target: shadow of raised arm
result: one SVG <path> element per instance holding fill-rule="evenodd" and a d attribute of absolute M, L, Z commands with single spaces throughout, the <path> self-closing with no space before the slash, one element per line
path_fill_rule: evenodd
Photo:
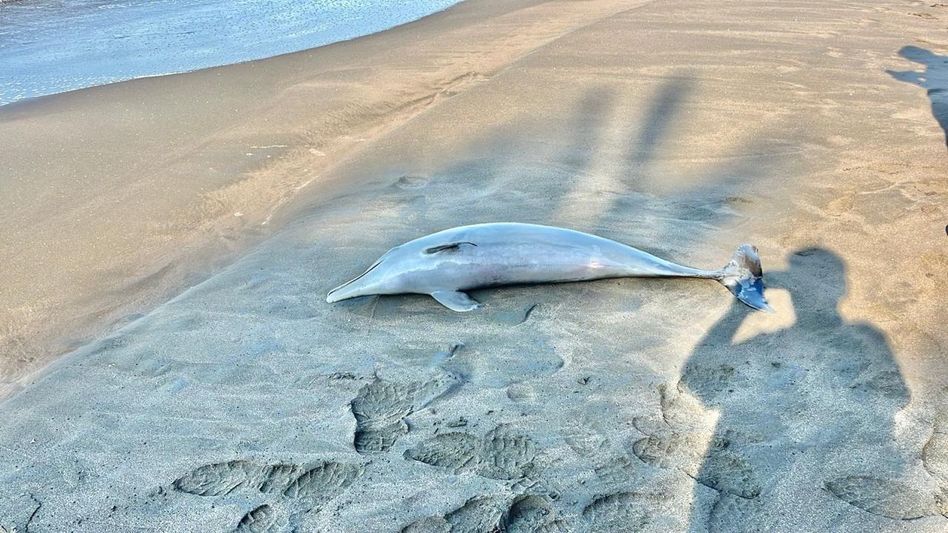
<path fill-rule="evenodd" d="M 896 80 L 916 85 L 920 87 L 925 87 L 925 81 L 923 76 L 918 71 L 895 71 L 886 69 L 886 72 Z"/>

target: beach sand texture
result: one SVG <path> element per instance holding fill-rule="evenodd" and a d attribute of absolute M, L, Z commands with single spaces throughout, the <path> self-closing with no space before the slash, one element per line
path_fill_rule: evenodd
<path fill-rule="evenodd" d="M 937 115 L 948 55 L 948 7 L 917 2 L 498 2 L 470 0 L 435 16 L 383 33 L 313 51 L 179 76 L 133 81 L 15 105 L 0 115 L 5 165 L 61 187 L 27 213 L 28 182 L 4 209 L 5 299 L 44 319 L 6 327 L 8 386 L 25 385 L 0 408 L 0 526 L 35 531 L 632 531 L 944 531 L 948 518 L 948 333 L 944 328 L 948 153 Z M 715 282 L 631 279 L 473 291 L 486 308 L 466 315 L 449 312 L 425 295 L 324 303 L 326 292 L 359 273 L 391 246 L 449 226 L 500 220 L 563 225 L 626 242 L 690 266 L 720 267 L 740 241 L 759 246 L 775 314 L 751 313 Z M 90 336 L 119 317 L 148 307 L 26 381 L 19 376 L 64 348 L 63 330 Z M 174 296 L 177 287 L 199 277 L 203 281 Z"/>

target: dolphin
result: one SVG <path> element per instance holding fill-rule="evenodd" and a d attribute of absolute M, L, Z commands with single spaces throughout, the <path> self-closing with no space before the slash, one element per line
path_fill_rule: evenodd
<path fill-rule="evenodd" d="M 726 265 L 719 270 L 702 270 L 676 264 L 630 246 L 601 237 L 565 228 L 519 223 L 487 223 L 447 229 L 394 247 L 383 255 L 362 274 L 328 293 L 327 302 L 331 303 L 360 296 L 414 293 L 430 295 L 442 305 L 456 312 L 467 312 L 479 308 L 480 304 L 463 291 L 474 289 L 519 284 L 570 282 L 623 277 L 675 277 L 713 279 L 725 285 L 741 302 L 755 309 L 771 311 L 763 293 L 762 271 L 757 249 L 749 244 L 740 245 Z"/>

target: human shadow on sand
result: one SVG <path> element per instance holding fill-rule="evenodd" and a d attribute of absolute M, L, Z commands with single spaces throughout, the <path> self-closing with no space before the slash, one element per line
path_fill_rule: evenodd
<path fill-rule="evenodd" d="M 929 50 L 910 45 L 904 47 L 899 51 L 899 55 L 911 61 L 925 66 L 926 70 L 922 72 L 912 70 L 906 71 L 898 71 L 886 70 L 890 75 L 897 80 L 916 85 L 927 90 L 927 94 L 931 102 L 932 114 L 945 133 L 945 143 L 948 148 L 948 55 L 939 55 Z"/>
<path fill-rule="evenodd" d="M 705 453 L 693 475 L 696 481 L 689 530 L 768 530 L 825 506 L 827 494 L 864 511 L 891 518 L 908 519 L 935 514 L 933 496 L 917 495 L 898 479 L 906 477 L 906 462 L 893 444 L 894 415 L 908 403 L 909 393 L 883 333 L 870 324 L 847 322 L 838 313 L 839 302 L 846 292 L 844 262 L 826 249 L 810 248 L 793 253 L 788 271 L 768 274 L 768 280 L 791 291 L 798 320 L 791 327 L 731 344 L 749 310 L 737 302 L 700 342 L 684 366 L 677 389 L 720 413 Z"/>

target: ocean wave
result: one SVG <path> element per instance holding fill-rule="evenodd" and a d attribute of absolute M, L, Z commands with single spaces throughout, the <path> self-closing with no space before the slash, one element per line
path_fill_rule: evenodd
<path fill-rule="evenodd" d="M 408 0 L 396 3 L 385 0 L 318 0 L 307 2 L 292 0 L 197 0 L 186 2 L 171 0 L 0 0 L 0 54 L 5 58 L 0 74 L 0 105 L 24 99 L 136 78 L 188 71 L 264 58 L 338 42 L 377 32 L 421 18 L 455 4 L 459 0 Z"/>

